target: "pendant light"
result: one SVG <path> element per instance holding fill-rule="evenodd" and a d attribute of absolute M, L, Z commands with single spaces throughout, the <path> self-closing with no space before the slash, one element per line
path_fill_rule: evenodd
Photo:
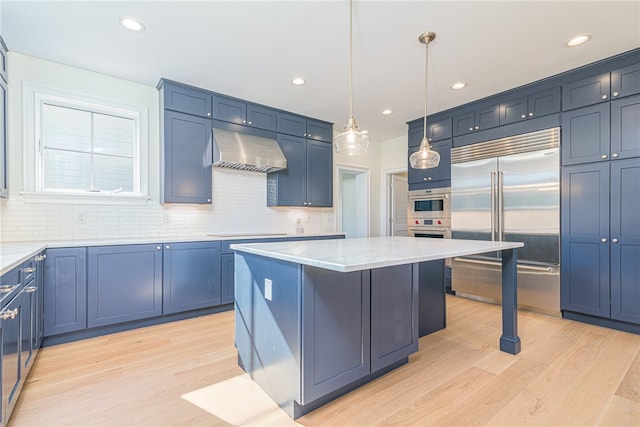
<path fill-rule="evenodd" d="M 349 118 L 343 132 L 337 135 L 334 140 L 334 148 L 336 153 L 352 156 L 366 154 L 369 143 L 368 132 L 364 130 L 360 130 L 353 115 L 352 84 L 352 6 L 353 0 L 350 0 L 349 4 L 350 8 L 349 45 Z"/>
<path fill-rule="evenodd" d="M 428 45 L 435 39 L 436 35 L 434 32 L 427 32 L 419 35 L 419 41 L 424 44 L 426 49 L 425 74 L 425 89 L 424 112 L 424 119 L 423 138 L 420 145 L 419 150 L 410 155 L 409 161 L 411 168 L 418 169 L 425 169 L 434 168 L 439 165 L 440 157 L 439 153 L 431 149 L 427 136 L 427 108 L 428 76 Z"/>

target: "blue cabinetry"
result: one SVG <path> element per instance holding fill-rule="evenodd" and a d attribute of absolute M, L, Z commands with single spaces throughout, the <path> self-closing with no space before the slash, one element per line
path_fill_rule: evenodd
<path fill-rule="evenodd" d="M 213 105 L 213 118 L 217 120 L 273 131 L 276 131 L 276 119 L 277 115 L 276 111 L 271 109 L 226 96 L 215 94 L 212 99 Z"/>
<path fill-rule="evenodd" d="M 281 113 L 277 113 L 277 132 L 293 136 L 328 142 L 332 142 L 332 124 L 291 114 Z"/>
<path fill-rule="evenodd" d="M 449 116 L 434 116 L 428 118 L 427 127 L 427 137 L 429 142 L 435 142 L 451 138 L 453 134 L 452 123 L 452 118 Z M 410 147 L 419 146 L 423 138 L 424 134 L 423 130 L 424 126 L 423 119 L 419 119 L 408 123 L 409 129 L 408 146 Z"/>
<path fill-rule="evenodd" d="M 163 158 L 163 178 L 164 182 L 161 201 L 171 203 L 189 203 L 210 204 L 212 199 L 212 141 L 211 120 L 188 114 L 166 110 L 163 115 Z"/>
<path fill-rule="evenodd" d="M 562 106 L 563 110 L 568 110 L 594 104 L 605 102 L 640 93 L 640 63 L 636 63 L 628 66 L 616 69 L 610 72 L 604 72 L 582 77 L 577 80 L 563 84 Z"/>
<path fill-rule="evenodd" d="M 160 82 L 162 107 L 165 109 L 184 113 L 205 118 L 212 118 L 212 93 L 208 91 L 201 89 L 164 80 Z"/>
<path fill-rule="evenodd" d="M 499 118 L 500 107 L 498 103 L 485 106 L 480 106 L 475 109 L 462 112 L 453 116 L 453 136 L 457 136 L 466 134 L 499 126 L 500 123 Z"/>
<path fill-rule="evenodd" d="M 267 206 L 290 206 L 329 207 L 333 206 L 333 153 L 331 144 L 319 141 L 281 134 L 278 134 L 278 142 L 287 160 L 287 169 L 268 174 L 267 179 Z"/>
<path fill-rule="evenodd" d="M 220 274 L 220 242 L 196 242 L 192 243 L 168 243 L 163 245 L 163 268 L 162 281 L 163 313 L 167 314 L 180 312 L 219 305 L 221 301 Z"/>
<path fill-rule="evenodd" d="M 89 247 L 87 255 L 88 263 L 87 322 L 89 327 L 103 326 L 118 323 L 162 315 L 162 245 L 136 245 Z"/>
<path fill-rule="evenodd" d="M 408 163 L 408 180 L 409 190 L 414 190 L 430 188 L 445 187 L 450 186 L 451 172 L 451 154 L 452 140 L 445 140 L 431 144 L 432 150 L 437 151 L 440 155 L 440 162 L 437 167 L 428 169 L 414 169 Z M 409 158 L 412 153 L 417 152 L 419 147 L 415 146 L 409 148 Z"/>
<path fill-rule="evenodd" d="M 638 264 L 640 252 L 640 220 L 637 214 L 640 208 L 640 158 L 629 159 L 564 167 L 562 173 L 562 203 L 563 209 L 561 222 L 562 236 L 562 287 L 561 304 L 563 310 L 640 324 L 640 270 Z"/>
<path fill-rule="evenodd" d="M 87 328 L 87 306 L 86 297 L 87 293 L 86 270 L 86 248 L 55 248 L 47 250 L 44 265 L 44 336 L 51 336 L 81 330 Z"/>
<path fill-rule="evenodd" d="M 499 124 L 504 125 L 559 112 L 561 108 L 561 91 L 559 86 L 553 88 L 527 95 L 519 95 L 514 98 L 501 102 L 499 107 L 500 111 Z"/>

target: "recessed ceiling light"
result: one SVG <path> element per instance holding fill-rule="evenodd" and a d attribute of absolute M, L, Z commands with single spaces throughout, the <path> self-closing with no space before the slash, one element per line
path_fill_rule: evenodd
<path fill-rule="evenodd" d="M 450 88 L 454 90 L 459 90 L 465 88 L 467 85 L 467 83 L 461 82 L 457 82 L 453 84 L 452 84 Z"/>
<path fill-rule="evenodd" d="M 130 30 L 136 32 L 142 32 L 146 29 L 143 23 L 136 19 L 131 17 L 121 17 L 120 20 L 121 25 Z"/>
<path fill-rule="evenodd" d="M 567 40 L 566 46 L 569 47 L 574 47 L 585 43 L 590 40 L 591 36 L 590 34 L 583 34 L 574 37 L 568 41 Z"/>
<path fill-rule="evenodd" d="M 295 77 L 291 79 L 291 83 L 294 85 L 298 86 L 303 85 L 307 82 L 306 81 L 304 78 L 300 77 Z"/>
<path fill-rule="evenodd" d="M 386 109 L 382 111 L 382 114 L 385 115 L 389 115 L 393 113 L 393 111 L 389 109 Z"/>

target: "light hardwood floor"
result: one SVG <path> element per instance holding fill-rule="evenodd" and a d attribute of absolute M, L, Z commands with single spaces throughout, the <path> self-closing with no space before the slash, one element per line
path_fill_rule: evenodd
<path fill-rule="evenodd" d="M 466 425 L 623 426 L 640 426 L 640 336 L 527 312 L 519 312 L 519 329 L 523 351 L 515 357 L 498 351 L 501 323 L 499 306 L 448 296 L 448 325 L 446 329 L 421 339 L 419 352 L 411 356 L 409 363 L 297 420 L 299 425 L 371 426 L 375 425 L 456 426 Z M 248 381 L 238 366 L 233 341 L 233 312 L 226 312 L 209 316 L 125 332 L 42 349 L 10 421 L 10 426 L 142 426 L 295 425 Z"/>

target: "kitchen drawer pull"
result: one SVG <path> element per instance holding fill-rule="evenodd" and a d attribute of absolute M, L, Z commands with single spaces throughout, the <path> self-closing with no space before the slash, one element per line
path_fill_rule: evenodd
<path fill-rule="evenodd" d="M 613 153 L 611 157 L 614 158 L 618 158 L 619 154 L 617 153 Z"/>
<path fill-rule="evenodd" d="M 619 96 L 619 92 L 615 91 L 617 92 L 613 92 L 613 96 L 615 97 Z"/>
<path fill-rule="evenodd" d="M 165 245 L 165 249 L 168 250 L 172 249 L 171 248 L 171 246 L 169 245 Z"/>
<path fill-rule="evenodd" d="M 3 311 L 5 312 L 0 313 L 0 320 L 15 319 L 18 314 L 18 308 L 16 308 L 12 310 Z"/>
<path fill-rule="evenodd" d="M 2 285 L 4 286 L 0 286 L 0 293 L 8 293 L 14 290 L 18 285 Z"/>
<path fill-rule="evenodd" d="M 614 243 L 618 243 L 618 239 L 617 238 L 613 238 L 612 241 Z"/>
<path fill-rule="evenodd" d="M 609 96 L 605 94 L 600 97 L 604 100 L 606 100 L 608 97 Z"/>
<path fill-rule="evenodd" d="M 24 273 L 30 274 L 31 273 L 35 272 L 36 270 L 36 268 L 34 267 L 28 267 L 23 269 Z"/>
<path fill-rule="evenodd" d="M 607 239 L 606 238 L 602 238 L 601 241 L 601 243 L 606 243 L 607 241 Z"/>
<path fill-rule="evenodd" d="M 32 293 L 37 291 L 37 287 L 33 286 L 29 286 L 24 289 L 25 293 Z"/>

